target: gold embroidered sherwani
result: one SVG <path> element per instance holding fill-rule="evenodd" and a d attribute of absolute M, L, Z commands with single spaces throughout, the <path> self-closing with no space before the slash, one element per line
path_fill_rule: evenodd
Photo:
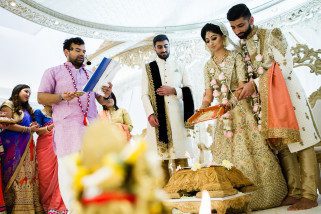
<path fill-rule="evenodd" d="M 255 58 L 257 54 L 257 48 L 254 41 L 254 34 L 258 36 L 259 40 L 258 44 L 260 53 L 263 57 L 262 66 L 266 72 L 270 67 L 274 61 L 278 63 L 282 71 L 295 113 L 300 128 L 299 133 L 302 141 L 288 143 L 288 148 L 284 145 L 281 144 L 277 146 L 280 154 L 282 164 L 287 174 L 288 179 L 289 195 L 296 196 L 300 195 L 300 180 L 302 180 L 302 193 L 303 197 L 313 200 L 316 199 L 315 173 L 316 161 L 313 145 L 314 145 L 321 141 L 314 123 L 313 118 L 303 89 L 298 78 L 293 72 L 293 63 L 291 53 L 284 36 L 280 29 L 276 28 L 271 30 L 254 27 L 251 33 L 246 40 L 246 45 L 250 55 L 251 61 L 256 69 L 258 65 Z M 264 73 L 261 77 L 254 80 L 259 91 L 261 100 L 267 99 L 267 90 L 268 86 L 264 80 Z M 289 153 L 289 149 L 292 152 L 298 152 L 298 160 L 301 167 L 301 179 L 299 175 L 298 168 L 294 166 L 295 162 L 294 157 Z M 267 102 L 262 102 L 262 109 L 267 108 Z M 263 124 L 268 122 L 263 120 Z"/>
<path fill-rule="evenodd" d="M 217 124 L 215 130 L 214 141 L 211 148 L 213 155 L 213 159 L 216 163 L 220 163 L 224 160 L 229 160 L 259 188 L 254 194 L 250 203 L 251 208 L 256 210 L 269 208 L 279 206 L 287 193 L 286 183 L 277 159 L 267 144 L 264 138 L 259 131 L 257 125 L 249 100 L 241 100 L 230 112 L 232 116 L 232 130 L 234 134 L 231 139 L 226 138 L 223 133 L 223 120 L 217 120 Z M 214 78 L 219 83 L 219 73 L 224 72 L 227 82 L 228 87 L 233 91 L 238 87 L 239 83 L 247 81 L 246 73 L 241 55 L 234 52 L 229 52 L 228 56 L 224 60 L 225 66 L 221 67 L 214 62 L 212 58 L 205 65 L 204 73 L 205 85 L 206 89 L 212 89 L 210 83 Z M 233 99 L 229 92 L 229 100 Z"/>

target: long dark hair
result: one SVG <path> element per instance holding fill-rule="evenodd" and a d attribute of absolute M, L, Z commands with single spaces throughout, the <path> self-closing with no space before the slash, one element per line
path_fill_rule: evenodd
<path fill-rule="evenodd" d="M 115 94 L 112 92 L 110 96 L 111 97 L 109 98 L 114 100 L 114 106 L 115 110 L 118 110 L 120 108 L 117 106 L 117 102 Z M 104 105 L 102 105 L 103 109 L 104 110 L 108 110 L 108 108 Z"/>
<path fill-rule="evenodd" d="M 24 89 L 27 88 L 31 89 L 30 88 L 28 85 L 24 84 L 20 84 L 16 86 L 15 86 L 13 90 L 12 91 L 11 97 L 8 99 L 13 102 L 14 110 L 13 108 L 14 113 L 16 113 L 19 115 L 21 115 L 21 111 L 26 110 L 27 110 L 30 115 L 31 115 L 32 119 L 34 119 L 34 115 L 33 110 L 30 105 L 28 101 L 26 102 L 22 102 L 19 97 L 19 93 Z"/>

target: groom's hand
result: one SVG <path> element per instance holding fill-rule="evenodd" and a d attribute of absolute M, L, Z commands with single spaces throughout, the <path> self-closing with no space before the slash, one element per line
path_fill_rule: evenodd
<path fill-rule="evenodd" d="M 255 89 L 253 85 L 254 84 L 251 80 L 250 82 L 246 83 L 243 85 L 237 88 L 236 91 L 241 90 L 242 90 L 238 96 L 238 100 L 246 99 L 247 98 L 251 96 L 255 91 Z"/>

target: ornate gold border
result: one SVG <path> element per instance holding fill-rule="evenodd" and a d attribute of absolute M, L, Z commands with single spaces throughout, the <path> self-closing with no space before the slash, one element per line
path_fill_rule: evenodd
<path fill-rule="evenodd" d="M 14 180 L 19 172 L 21 167 L 22 167 L 24 159 L 25 159 L 28 152 L 28 150 L 31 142 L 32 144 L 33 142 L 33 138 L 31 134 L 30 137 L 29 142 L 28 142 L 25 150 L 15 171 L 12 176 L 8 182 L 7 186 L 5 188 L 5 192 L 7 192 L 11 186 L 13 184 Z"/>
<path fill-rule="evenodd" d="M 164 108 L 165 108 L 166 115 L 164 115 L 166 118 L 167 128 L 168 142 L 169 140 L 168 144 L 163 143 L 165 142 L 161 142 L 157 139 L 159 139 L 159 130 L 156 126 L 155 128 L 157 144 L 158 153 L 161 157 L 165 157 L 163 156 L 169 157 L 170 154 L 169 153 L 173 147 L 173 143 L 171 126 L 170 121 L 168 117 L 168 110 L 165 104 Z M 155 113 L 156 117 L 159 117 L 161 115 L 158 115 L 157 110 L 156 96 L 155 95 L 154 83 L 151 72 L 150 64 L 149 63 L 145 65 L 146 67 L 146 71 L 148 79 L 148 87 L 151 104 Z"/>

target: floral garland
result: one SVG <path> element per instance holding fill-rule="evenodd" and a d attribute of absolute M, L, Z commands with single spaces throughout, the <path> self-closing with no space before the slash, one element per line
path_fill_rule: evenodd
<path fill-rule="evenodd" d="M 260 42 L 258 37 L 257 34 L 253 34 L 253 40 L 256 48 L 256 52 L 257 54 L 255 58 L 255 62 L 253 63 L 252 63 L 248 49 L 246 43 L 247 42 L 243 39 L 240 40 L 241 46 L 242 52 L 243 50 L 243 59 L 245 63 L 246 64 L 249 81 L 253 81 L 253 79 L 254 79 L 261 76 L 264 72 L 264 68 L 262 66 L 263 57 L 260 53 Z M 261 129 L 261 105 L 259 93 L 257 91 L 251 95 L 252 98 L 253 112 L 258 122 L 258 127 L 260 131 Z"/>
<path fill-rule="evenodd" d="M 218 78 L 220 82 L 213 78 L 210 83 L 214 90 L 213 95 L 216 100 L 219 100 L 219 97 L 222 96 L 222 99 L 221 104 L 226 105 L 230 104 L 229 103 L 228 96 L 229 89 L 225 75 L 223 71 L 221 71 Z M 222 115 L 220 119 L 224 122 L 223 123 L 224 136 L 228 138 L 232 138 L 233 134 L 232 129 L 232 120 L 231 116 L 230 111 L 228 111 L 223 115 Z M 217 66 L 222 69 L 226 65 L 224 61 Z M 214 73 L 214 69 L 210 69 L 210 73 Z M 216 62 L 213 59 L 214 63 Z M 219 85 L 220 83 L 221 87 Z"/>

